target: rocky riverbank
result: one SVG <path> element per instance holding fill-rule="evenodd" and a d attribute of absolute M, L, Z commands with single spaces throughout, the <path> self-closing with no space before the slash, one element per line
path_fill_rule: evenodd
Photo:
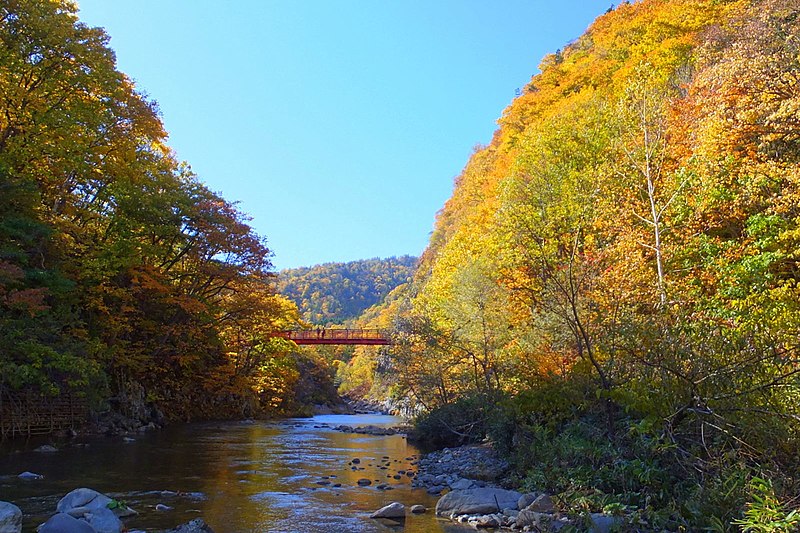
<path fill-rule="evenodd" d="M 412 483 L 412 487 L 422 487 L 432 494 L 438 494 L 447 489 L 453 490 L 466 489 L 478 487 L 499 487 L 508 471 L 509 465 L 497 455 L 490 445 L 472 445 L 455 448 L 447 448 L 424 455 L 418 462 L 418 472 Z"/>
<path fill-rule="evenodd" d="M 500 458 L 490 445 L 473 445 L 445 449 L 427 454 L 411 463 L 417 470 L 411 471 L 412 487 L 423 488 L 430 494 L 444 494 L 437 502 L 436 515 L 476 528 L 497 528 L 523 531 L 556 532 L 570 526 L 578 530 L 596 533 L 608 533 L 623 523 L 621 518 L 599 513 L 576 515 L 561 512 L 551 496 L 540 492 L 524 493 L 502 488 L 509 473 L 509 464 Z M 375 512 L 374 517 L 399 519 L 405 516 L 405 507 L 397 501 Z"/>

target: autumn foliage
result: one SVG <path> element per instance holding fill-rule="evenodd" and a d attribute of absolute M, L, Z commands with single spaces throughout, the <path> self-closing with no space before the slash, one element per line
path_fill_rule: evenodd
<path fill-rule="evenodd" d="M 586 475 L 601 494 L 626 493 L 623 505 L 642 510 L 657 502 L 670 527 L 725 529 L 745 505 L 748 474 L 780 477 L 787 495 L 797 483 L 800 407 L 800 307 L 799 277 L 800 231 L 800 7 L 792 0 L 644 0 L 622 4 L 601 17 L 581 37 L 545 59 L 523 93 L 504 111 L 491 144 L 475 151 L 441 212 L 415 279 L 395 313 L 396 340 L 389 364 L 375 365 L 379 375 L 401 377 L 389 394 L 413 397 L 421 409 L 432 410 L 478 396 L 508 405 L 490 417 L 509 420 L 493 437 L 517 457 L 520 468 L 531 468 L 533 487 L 563 492 L 565 499 L 584 497 Z M 592 426 L 613 445 L 586 453 L 564 454 Z M 680 490 L 696 507 L 681 509 L 667 496 Z M 580 472 L 557 470 L 574 459 L 582 464 Z"/>
<path fill-rule="evenodd" d="M 278 410 L 297 373 L 288 347 L 269 336 L 272 331 L 287 328 L 298 320 L 296 307 L 275 293 L 269 249 L 236 206 L 207 188 L 169 149 L 156 104 L 139 93 L 131 80 L 118 70 L 104 30 L 88 27 L 78 20 L 74 2 L 49 0 L 11 1 L 0 6 L 0 335 L 0 394 L 10 394 L 25 390 L 53 396 L 69 392 L 88 395 L 99 410 L 110 401 L 124 411 L 129 389 L 145 388 L 147 402 L 174 418 L 249 415 L 263 408 Z"/>

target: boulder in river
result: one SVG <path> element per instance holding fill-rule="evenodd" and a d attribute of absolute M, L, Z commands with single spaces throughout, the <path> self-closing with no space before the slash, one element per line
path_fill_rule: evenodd
<path fill-rule="evenodd" d="M 362 478 L 358 480 L 357 483 L 360 486 L 367 486 L 372 484 L 372 480 L 366 478 Z"/>
<path fill-rule="evenodd" d="M 56 508 L 58 512 L 66 513 L 74 515 L 85 508 L 84 512 L 95 512 L 100 509 L 110 510 L 119 518 L 136 515 L 136 511 L 112 499 L 107 496 L 92 489 L 86 488 L 79 488 L 70 492 L 59 501 Z"/>
<path fill-rule="evenodd" d="M 92 489 L 86 488 L 79 488 L 70 492 L 59 501 L 56 507 L 57 511 L 61 513 L 68 513 L 68 511 L 77 508 L 85 508 L 90 511 L 100 508 L 107 508 L 112 499 Z"/>
<path fill-rule="evenodd" d="M 418 504 L 417 505 L 413 505 L 410 509 L 411 513 L 416 514 L 424 514 L 427 510 L 425 506 Z"/>
<path fill-rule="evenodd" d="M 398 502 L 392 502 L 371 514 L 369 518 L 378 518 L 401 519 L 405 518 L 405 505 Z"/>
<path fill-rule="evenodd" d="M 17 506 L 8 502 L 4 502 L 0 501 L 0 533 L 20 533 L 22 528 L 22 512 Z"/>
<path fill-rule="evenodd" d="M 97 530 L 86 522 L 75 518 L 65 513 L 58 513 L 54 515 L 38 528 L 38 533 L 97 533 Z"/>
<path fill-rule="evenodd" d="M 120 518 L 137 514 L 134 510 L 92 489 L 86 488 L 80 488 L 72 491 L 65 496 L 58 502 L 56 510 L 61 513 L 89 524 L 96 533 L 120 533 L 124 528 Z"/>
<path fill-rule="evenodd" d="M 19 478 L 25 480 L 39 480 L 44 478 L 44 476 L 40 474 L 33 473 L 28 471 L 26 471 L 16 476 Z"/>
<path fill-rule="evenodd" d="M 437 516 L 486 514 L 500 511 L 504 509 L 516 509 L 518 500 L 522 496 L 519 492 L 502 489 L 485 487 L 451 491 L 437 501 L 435 511 Z"/>
<path fill-rule="evenodd" d="M 51 445 L 43 445 L 34 449 L 34 451 L 42 453 L 53 453 L 58 451 L 59 450 L 55 447 Z"/>

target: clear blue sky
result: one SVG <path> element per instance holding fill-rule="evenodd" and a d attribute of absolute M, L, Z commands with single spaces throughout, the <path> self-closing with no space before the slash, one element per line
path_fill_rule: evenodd
<path fill-rule="evenodd" d="M 427 243 L 436 212 L 442 207 L 475 145 L 488 143 L 504 108 L 537 71 L 539 60 L 582 34 L 592 20 L 612 5 L 608 0 L 420 0 L 406 1 L 372 0 L 79 0 L 81 19 L 89 25 L 107 28 L 121 70 L 136 81 L 138 88 L 159 103 L 171 145 L 180 159 L 188 161 L 202 181 L 253 217 L 252 226 L 268 239 L 277 269 L 329 262 L 421 253 Z"/>

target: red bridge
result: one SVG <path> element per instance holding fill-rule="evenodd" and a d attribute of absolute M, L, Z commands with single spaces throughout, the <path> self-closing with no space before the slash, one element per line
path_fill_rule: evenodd
<path fill-rule="evenodd" d="M 276 333 L 275 336 L 285 338 L 293 341 L 299 345 L 388 345 L 392 343 L 383 330 L 375 329 L 332 329 L 318 328 L 307 330 L 293 330 Z"/>

